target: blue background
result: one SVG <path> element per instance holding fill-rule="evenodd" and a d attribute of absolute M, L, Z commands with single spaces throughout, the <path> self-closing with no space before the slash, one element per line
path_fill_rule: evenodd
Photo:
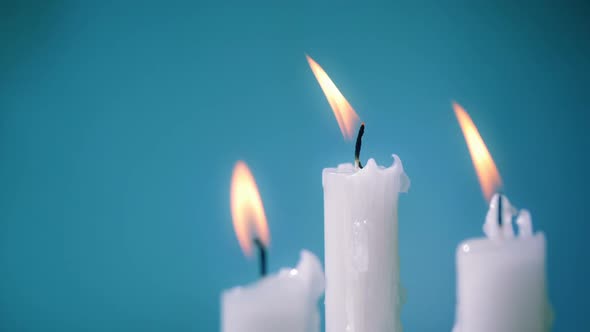
<path fill-rule="evenodd" d="M 556 313 L 555 331 L 574 331 L 588 324 L 590 224 L 586 216 L 588 179 L 590 52 L 590 8 L 580 3 L 467 3 L 376 4 L 300 1 L 291 4 L 167 3 L 1 2 L 0 15 L 0 331 L 215 331 L 219 329 L 219 293 L 226 288 L 257 279 L 256 261 L 244 259 L 232 230 L 229 208 L 229 181 L 235 160 L 244 159 L 255 173 L 265 205 L 272 234 L 270 270 L 297 263 L 299 248 L 308 248 L 323 258 L 323 213 L 321 169 L 352 159 L 353 143 L 344 142 L 328 105 L 304 58 L 306 52 L 321 64 L 367 124 L 363 157 L 373 156 L 382 164 L 391 164 L 390 153 L 400 154 L 413 185 L 400 199 L 400 248 L 403 280 L 409 296 L 401 314 L 406 331 L 450 331 L 454 320 L 455 290 L 454 251 L 460 240 L 480 235 L 486 208 L 465 143 L 451 108 L 451 99 L 463 104 L 476 122 L 503 176 L 506 193 L 516 205 L 532 210 L 535 228 L 547 232 L 549 293 Z"/>

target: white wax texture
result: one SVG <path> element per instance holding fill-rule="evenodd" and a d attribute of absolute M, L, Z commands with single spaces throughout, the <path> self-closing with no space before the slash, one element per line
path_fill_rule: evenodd
<path fill-rule="evenodd" d="M 457 266 L 457 308 L 454 332 L 536 332 L 551 331 L 552 315 L 546 290 L 545 263 L 545 238 L 543 233 L 532 234 L 530 216 L 527 211 L 522 211 L 517 221 L 520 229 L 519 236 L 515 236 L 512 230 L 512 213 L 513 209 L 506 199 L 504 206 L 505 217 L 501 228 L 497 222 L 497 211 L 492 203 L 484 228 L 488 237 L 468 240 L 459 245 L 456 252 Z"/>
<path fill-rule="evenodd" d="M 326 292 L 325 305 L 326 332 L 384 332 L 401 331 L 400 312 L 402 301 L 399 273 L 398 234 L 398 195 L 409 188 L 409 180 L 404 171 L 400 159 L 394 154 L 394 163 L 390 168 L 379 167 L 373 159 L 369 160 L 363 169 L 357 169 L 351 164 L 344 164 L 334 168 L 323 169 L 324 204 Z"/>
<path fill-rule="evenodd" d="M 320 318 L 317 303 L 324 290 L 324 276 L 319 259 L 310 252 L 303 250 L 298 265 L 295 269 L 281 269 L 278 274 L 268 276 L 253 284 L 243 287 L 238 287 L 225 291 L 222 295 L 222 331 L 227 332 L 318 332 L 320 328 Z"/>

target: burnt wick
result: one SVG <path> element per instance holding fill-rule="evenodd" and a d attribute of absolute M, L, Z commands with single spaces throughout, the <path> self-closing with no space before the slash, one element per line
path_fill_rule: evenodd
<path fill-rule="evenodd" d="M 267 257 L 266 248 L 260 239 L 256 238 L 255 237 L 254 242 L 254 243 L 258 249 L 259 255 L 260 276 L 261 278 L 267 275 Z"/>
<path fill-rule="evenodd" d="M 360 161 L 360 153 L 362 142 L 362 137 L 364 133 L 365 128 L 365 124 L 363 123 L 362 123 L 359 129 L 359 131 L 357 135 L 355 147 L 354 160 L 355 167 L 362 169 L 363 167 Z"/>

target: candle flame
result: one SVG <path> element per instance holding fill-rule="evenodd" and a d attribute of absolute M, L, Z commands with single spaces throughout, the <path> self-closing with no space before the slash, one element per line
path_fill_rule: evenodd
<path fill-rule="evenodd" d="M 492 197 L 502 185 L 502 181 L 499 172 L 483 140 L 480 135 L 478 130 L 471 118 L 461 105 L 453 101 L 454 111 L 459 123 L 468 146 L 470 153 L 485 199 L 489 202 Z"/>
<path fill-rule="evenodd" d="M 270 241 L 270 237 L 265 213 L 263 205 L 255 180 L 246 163 L 242 161 L 238 161 L 234 168 L 231 183 L 231 211 L 234 229 L 240 245 L 245 255 L 250 256 L 252 251 L 252 243 L 251 232 L 254 232 L 256 237 L 267 247 Z"/>
<path fill-rule="evenodd" d="M 349 103 L 344 97 L 336 86 L 319 64 L 313 60 L 310 56 L 306 55 L 307 60 L 334 113 L 335 116 L 342 133 L 345 139 L 349 140 L 353 139 L 355 128 L 360 120 L 360 118 Z"/>

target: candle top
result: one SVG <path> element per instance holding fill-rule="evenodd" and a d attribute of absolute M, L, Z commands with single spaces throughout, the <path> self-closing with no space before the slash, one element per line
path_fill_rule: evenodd
<path fill-rule="evenodd" d="M 296 268 L 283 268 L 277 273 L 266 276 L 257 281 L 247 285 L 235 287 L 224 292 L 223 297 L 239 297 L 244 299 L 244 301 L 254 301 L 255 299 L 280 297 L 282 293 L 290 293 L 294 290 L 307 291 L 310 299 L 317 299 L 323 293 L 325 286 L 324 276 L 321 264 L 318 258 L 313 254 L 306 250 L 302 250 L 300 254 L 300 259 Z"/>
<path fill-rule="evenodd" d="M 400 158 L 397 155 L 393 154 L 393 164 L 389 167 L 379 166 L 373 158 L 370 158 L 362 169 L 354 166 L 352 163 L 346 163 L 340 164 L 335 168 L 325 168 L 322 173 L 323 183 L 324 186 L 327 177 L 337 176 L 338 177 L 355 178 L 374 177 L 372 176 L 386 175 L 399 176 L 399 192 L 407 192 L 410 186 L 410 178 L 405 174 L 402 162 Z"/>
<path fill-rule="evenodd" d="M 457 248 L 457 255 L 489 254 L 494 255 L 503 252 L 510 252 L 519 255 L 527 255 L 527 252 L 536 251 L 545 247 L 545 237 L 543 232 L 538 232 L 525 239 L 514 238 L 512 239 L 506 239 L 502 241 L 496 241 L 486 238 L 473 238 L 461 242 Z"/>
<path fill-rule="evenodd" d="M 512 206 L 508 198 L 504 195 L 495 193 L 491 199 L 488 211 L 487 212 L 483 229 L 486 236 L 491 239 L 500 240 L 513 239 L 515 236 L 513 222 L 513 218 L 516 217 L 516 225 L 518 229 L 518 238 L 526 238 L 532 236 L 533 232 L 532 227 L 532 220 L 530 212 L 525 209 L 519 210 Z"/>

